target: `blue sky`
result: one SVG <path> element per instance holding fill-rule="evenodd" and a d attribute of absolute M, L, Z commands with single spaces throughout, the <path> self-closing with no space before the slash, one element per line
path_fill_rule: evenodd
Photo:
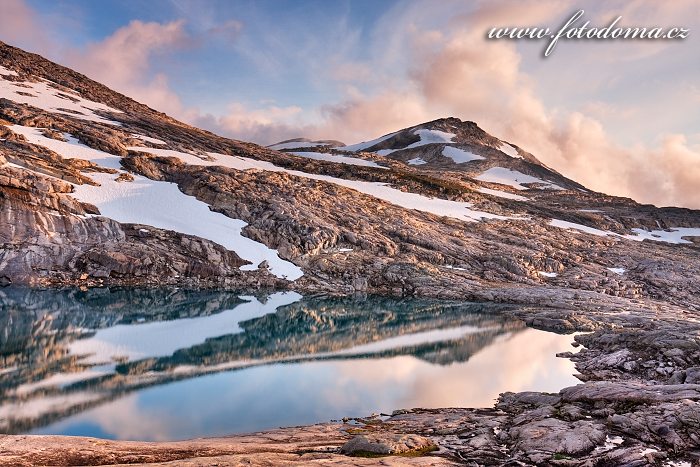
<path fill-rule="evenodd" d="M 171 84 L 186 105 L 196 105 L 211 113 L 225 112 L 225 102 L 233 100 L 250 104 L 273 100 L 281 105 L 317 106 L 333 98 L 335 90 L 322 80 L 317 80 L 300 64 L 308 62 L 308 54 L 316 51 L 326 56 L 332 52 L 327 47 L 343 47 L 340 51 L 358 59 L 366 58 L 368 51 L 360 46 L 365 36 L 370 34 L 377 19 L 393 5 L 392 1 L 348 0 L 329 1 L 317 0 L 294 1 L 254 0 L 220 1 L 160 0 L 144 2 L 105 0 L 50 1 L 32 0 L 27 3 L 46 20 L 70 17 L 73 23 L 61 32 L 61 41 L 78 49 L 99 41 L 133 21 L 166 23 L 185 19 L 185 28 L 195 43 L 163 58 L 154 57 L 152 73 L 165 72 L 169 76 Z M 230 22 L 240 23 L 240 30 L 214 37 L 208 32 Z"/>
<path fill-rule="evenodd" d="M 230 137 L 264 144 L 299 136 L 357 142 L 439 117 L 452 116 L 474 121 L 493 134 L 523 147 L 560 172 L 596 189 L 657 204 L 700 205 L 700 100 L 700 42 L 694 33 L 700 25 L 700 3 L 696 0 L 657 1 L 643 0 L 598 2 L 593 0 L 339 0 L 317 1 L 249 0 L 221 1 L 155 0 L 147 2 L 104 0 L 3 0 L 0 39 L 51 58 L 179 119 Z M 492 26 L 559 26 L 577 9 L 585 9 L 585 19 L 595 26 L 604 26 L 617 16 L 622 16 L 621 26 L 686 27 L 692 32 L 685 41 L 569 41 L 560 43 L 552 56 L 542 58 L 543 42 L 488 41 L 485 34 Z"/>

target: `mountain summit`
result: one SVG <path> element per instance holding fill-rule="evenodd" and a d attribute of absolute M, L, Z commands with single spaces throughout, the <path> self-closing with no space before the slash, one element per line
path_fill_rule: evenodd
<path fill-rule="evenodd" d="M 487 133 L 473 122 L 451 117 L 435 120 L 400 130 L 369 141 L 348 145 L 340 144 L 334 145 L 332 141 L 313 141 L 303 138 L 299 138 L 278 143 L 268 147 L 305 157 L 322 158 L 321 154 L 334 155 L 329 161 L 353 163 L 347 156 L 357 155 L 376 156 L 402 162 L 411 166 L 421 166 L 422 171 L 449 172 L 462 173 L 461 180 L 467 183 L 477 181 L 509 186 L 518 190 L 526 186 L 530 189 L 571 190 L 584 190 L 583 186 L 565 177 L 543 164 L 534 156 L 515 145 L 499 139 Z M 497 191 L 490 194 L 498 196 Z"/>
<path fill-rule="evenodd" d="M 400 130 L 371 141 L 345 146 L 336 141 L 289 140 L 267 147 L 221 137 L 176 120 L 44 58 L 0 43 L 0 280 L 4 283 L 56 285 L 166 284 L 280 288 L 293 288 L 301 291 L 356 292 L 537 303 L 542 286 L 570 305 L 584 296 L 633 299 L 666 295 L 671 302 L 696 303 L 700 292 L 697 257 L 700 213 L 686 209 L 653 207 L 591 191 L 547 167 L 520 146 L 485 133 L 476 123 L 448 117 Z"/>

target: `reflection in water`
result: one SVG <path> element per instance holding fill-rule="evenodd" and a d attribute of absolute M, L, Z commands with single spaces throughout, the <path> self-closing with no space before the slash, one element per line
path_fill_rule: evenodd
<path fill-rule="evenodd" d="M 156 290 L 152 289 L 38 290 L 0 288 L 0 431 L 70 434 L 126 439 L 182 439 L 310 423 L 411 407 L 490 406 L 501 391 L 554 390 L 576 383 L 572 362 L 553 356 L 567 348 L 572 338 L 527 328 L 521 322 L 503 316 L 505 305 L 380 298 L 304 298 L 292 291 L 257 297 L 218 291 Z"/>

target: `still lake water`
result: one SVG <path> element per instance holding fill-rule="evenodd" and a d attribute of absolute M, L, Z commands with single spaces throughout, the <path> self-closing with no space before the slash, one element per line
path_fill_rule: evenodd
<path fill-rule="evenodd" d="M 62 290 L 0 289 L 0 432 L 81 435 L 120 439 L 169 440 L 221 435 L 312 423 L 414 407 L 490 407 L 501 392 L 532 390 L 555 392 L 575 383 L 573 363 L 554 354 L 571 349 L 572 337 L 527 328 L 522 322 L 502 316 L 512 306 L 408 299 L 303 297 L 293 292 L 252 295 L 213 291 L 122 289 Z"/>

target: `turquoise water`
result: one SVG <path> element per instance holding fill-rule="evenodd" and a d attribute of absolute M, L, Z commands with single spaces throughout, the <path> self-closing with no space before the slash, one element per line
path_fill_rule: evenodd
<path fill-rule="evenodd" d="M 554 391 L 576 383 L 572 362 L 555 357 L 555 353 L 569 350 L 572 337 L 527 328 L 522 322 L 504 316 L 509 305 L 461 303 L 409 299 L 304 297 L 293 292 L 255 295 L 216 291 L 113 289 L 42 291 L 14 288 L 0 289 L 0 432 L 11 433 L 69 434 L 118 439 L 168 440 L 229 434 L 311 423 L 414 407 L 491 406 L 500 392 L 529 390 Z"/>

